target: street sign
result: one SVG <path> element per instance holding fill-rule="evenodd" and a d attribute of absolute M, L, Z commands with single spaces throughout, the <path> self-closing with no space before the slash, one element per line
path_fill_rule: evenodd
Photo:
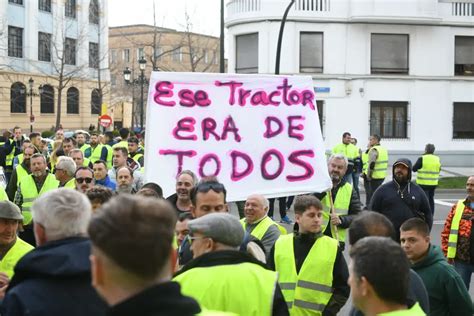
<path fill-rule="evenodd" d="M 99 117 L 99 124 L 105 128 L 108 128 L 112 123 L 112 118 L 108 115 L 103 115 Z"/>

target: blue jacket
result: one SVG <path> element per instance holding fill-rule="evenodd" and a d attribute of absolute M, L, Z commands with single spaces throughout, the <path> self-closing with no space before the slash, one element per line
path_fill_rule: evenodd
<path fill-rule="evenodd" d="M 49 242 L 35 249 L 23 257 L 17 264 L 15 268 L 15 274 L 12 279 L 6 293 L 1 310 L 1 316 L 43 315 L 54 316 L 62 316 L 105 315 L 107 305 L 101 300 L 91 284 L 91 271 L 89 258 L 90 252 L 90 243 L 87 238 L 75 237 Z"/>
<path fill-rule="evenodd" d="M 106 177 L 104 179 L 100 180 L 96 180 L 96 185 L 100 185 L 108 188 L 115 192 L 116 188 L 116 182 L 115 182 L 112 180 L 110 178 L 107 174 Z"/>

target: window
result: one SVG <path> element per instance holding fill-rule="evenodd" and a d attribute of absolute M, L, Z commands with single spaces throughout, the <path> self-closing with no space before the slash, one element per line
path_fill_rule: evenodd
<path fill-rule="evenodd" d="M 236 36 L 236 73 L 258 73 L 258 33 L 249 34 Z"/>
<path fill-rule="evenodd" d="M 89 23 L 96 24 L 98 25 L 99 23 L 99 7 L 98 0 L 92 0 L 90 1 L 89 10 Z"/>
<path fill-rule="evenodd" d="M 162 57 L 163 51 L 161 47 L 156 47 L 158 48 L 154 49 L 154 57 L 156 61 L 161 61 L 162 59 Z"/>
<path fill-rule="evenodd" d="M 19 82 L 18 82 L 11 84 L 10 95 L 10 112 L 13 113 L 26 113 L 26 87 L 23 83 Z"/>
<path fill-rule="evenodd" d="M 474 36 L 455 36 L 455 75 L 459 75 L 474 76 Z"/>
<path fill-rule="evenodd" d="M 144 48 L 138 48 L 137 51 L 137 60 L 139 60 L 146 55 L 144 53 Z"/>
<path fill-rule="evenodd" d="M 99 67 L 99 48 L 97 43 L 95 43 L 89 42 L 89 67 L 92 68 L 98 69 Z"/>
<path fill-rule="evenodd" d="M 217 65 L 218 63 L 219 65 L 219 60 L 217 51 L 214 50 L 213 52 L 212 63 Z"/>
<path fill-rule="evenodd" d="M 75 39 L 67 38 L 65 40 L 65 48 L 64 55 L 65 53 L 64 60 L 65 64 L 74 65 L 76 64 L 76 41 Z"/>
<path fill-rule="evenodd" d="M 323 129 L 323 106 L 324 102 L 321 100 L 317 100 L 316 102 L 318 114 L 319 122 L 321 130 L 322 131 Z"/>
<path fill-rule="evenodd" d="M 74 87 L 70 87 L 67 91 L 67 114 L 79 114 L 79 91 L 78 89 Z"/>
<path fill-rule="evenodd" d="M 115 49 L 111 49 L 110 54 L 111 58 L 110 59 L 111 64 L 115 64 L 117 61 L 117 59 L 118 55 L 116 50 Z"/>
<path fill-rule="evenodd" d="M 204 50 L 202 51 L 204 63 L 208 64 L 209 63 L 209 59 L 208 52 L 206 49 L 202 49 Z"/>
<path fill-rule="evenodd" d="M 100 115 L 101 113 L 101 98 L 100 93 L 98 89 L 94 89 L 91 93 L 91 114 L 95 114 Z"/>
<path fill-rule="evenodd" d="M 317 33 L 302 32 L 300 35 L 300 73 L 323 73 L 323 33 Z"/>
<path fill-rule="evenodd" d="M 23 5 L 23 0 L 10 0 L 7 2 L 20 5 Z"/>
<path fill-rule="evenodd" d="M 54 90 L 52 86 L 48 85 L 43 85 L 42 90 L 43 88 L 43 90 L 40 96 L 40 112 L 43 113 L 54 113 Z"/>
<path fill-rule="evenodd" d="M 68 17 L 72 18 L 76 18 L 76 0 L 66 0 L 65 5 L 65 16 Z"/>
<path fill-rule="evenodd" d="M 384 138 L 407 138 L 407 112 L 408 102 L 379 101 L 371 101 L 370 128 L 370 135 L 377 134 Z"/>
<path fill-rule="evenodd" d="M 408 74 L 409 66 L 409 59 L 408 55 L 409 49 L 409 36 L 406 34 L 372 34 L 371 39 L 371 74 Z"/>
<path fill-rule="evenodd" d="M 181 47 L 177 48 L 174 48 L 172 54 L 172 60 L 175 61 L 182 61 L 182 51 Z"/>
<path fill-rule="evenodd" d="M 39 32 L 38 35 L 38 60 L 50 62 L 51 60 L 51 54 L 50 50 L 51 44 L 51 35 L 52 34 Z"/>
<path fill-rule="evenodd" d="M 23 56 L 23 30 L 24 29 L 16 27 L 10 26 L 8 28 L 8 56 L 22 58 Z"/>
<path fill-rule="evenodd" d="M 42 11 L 51 12 L 51 0 L 39 0 L 38 2 L 39 10 Z"/>
<path fill-rule="evenodd" d="M 111 86 L 116 86 L 116 75 L 112 74 L 111 73 L 110 78 Z"/>
<path fill-rule="evenodd" d="M 453 102 L 453 139 L 474 139 L 474 102 Z"/>
<path fill-rule="evenodd" d="M 128 49 L 124 49 L 123 52 L 123 58 L 124 62 L 128 62 L 126 63 L 130 62 L 130 50 Z"/>

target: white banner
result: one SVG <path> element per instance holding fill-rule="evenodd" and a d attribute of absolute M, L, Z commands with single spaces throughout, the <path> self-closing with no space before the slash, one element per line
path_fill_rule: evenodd
<path fill-rule="evenodd" d="M 227 187 L 227 201 L 245 200 L 250 194 L 262 194 L 270 198 L 313 192 L 323 192 L 332 187 L 327 167 L 312 81 L 310 76 L 285 76 L 152 72 L 148 97 L 146 132 L 145 178 L 162 186 L 165 197 L 175 193 L 175 178 L 180 171 L 188 169 L 196 173 L 198 177 L 215 176 Z"/>

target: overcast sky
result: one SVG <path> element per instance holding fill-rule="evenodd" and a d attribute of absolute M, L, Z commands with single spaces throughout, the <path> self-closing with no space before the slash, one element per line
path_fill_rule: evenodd
<path fill-rule="evenodd" d="M 185 12 L 187 11 L 191 19 L 193 32 L 219 36 L 220 10 L 220 0 L 108 0 L 109 26 L 117 26 L 135 24 L 148 24 L 153 25 L 153 2 L 155 2 L 156 25 L 180 30 L 184 30 L 185 20 Z"/>

